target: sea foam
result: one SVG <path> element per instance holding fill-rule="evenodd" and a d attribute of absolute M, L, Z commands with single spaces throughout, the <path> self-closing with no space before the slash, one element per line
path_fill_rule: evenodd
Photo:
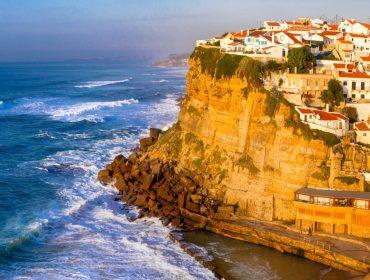
<path fill-rule="evenodd" d="M 117 84 L 124 83 L 129 81 L 133 78 L 129 78 L 127 79 L 119 80 L 101 81 L 91 81 L 84 83 L 80 85 L 77 85 L 74 87 L 79 88 L 92 88 L 105 86 Z"/>

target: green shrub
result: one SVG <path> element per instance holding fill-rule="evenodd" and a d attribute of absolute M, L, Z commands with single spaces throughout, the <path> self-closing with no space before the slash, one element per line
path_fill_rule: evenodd
<path fill-rule="evenodd" d="M 343 176 L 345 177 L 336 177 L 336 179 L 337 179 L 343 183 L 348 184 L 346 185 L 351 185 L 359 182 L 359 179 L 354 177 L 347 177 Z"/>
<path fill-rule="evenodd" d="M 224 54 L 218 62 L 216 72 L 216 77 L 217 79 L 221 79 L 223 77 L 230 77 L 236 74 L 236 72 L 239 66 L 240 61 L 242 60 L 242 56 L 236 55 Z"/>
<path fill-rule="evenodd" d="M 356 108 L 354 107 L 344 107 L 341 112 L 342 114 L 346 115 L 349 119 L 350 122 L 353 123 L 358 121 L 358 113 Z"/>
<path fill-rule="evenodd" d="M 248 169 L 249 173 L 254 176 L 258 174 L 260 171 L 254 164 L 252 159 L 249 155 L 245 155 L 243 156 L 237 160 L 236 165 L 242 167 L 244 170 L 244 168 Z"/>
<path fill-rule="evenodd" d="M 213 48 L 209 48 L 197 47 L 191 55 L 190 57 L 191 59 L 198 58 L 201 64 L 201 72 L 204 74 L 210 74 L 208 75 L 214 76 L 216 70 L 217 62 L 220 58 L 222 55 L 219 49 Z"/>
<path fill-rule="evenodd" d="M 328 180 L 330 176 L 330 168 L 325 165 L 321 165 L 320 169 L 321 169 L 320 171 L 316 171 L 316 172 L 312 174 L 312 178 L 313 177 L 319 180 Z"/>
<path fill-rule="evenodd" d="M 191 105 L 187 108 L 187 112 L 191 115 L 201 116 L 200 115 L 200 113 L 198 109 Z"/>
<path fill-rule="evenodd" d="M 195 167 L 199 169 L 201 167 L 202 161 L 200 158 L 195 159 L 193 161 L 193 165 L 194 163 Z"/>

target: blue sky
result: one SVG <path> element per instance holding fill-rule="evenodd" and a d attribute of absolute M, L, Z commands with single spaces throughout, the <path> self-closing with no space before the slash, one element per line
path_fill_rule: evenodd
<path fill-rule="evenodd" d="M 0 61 L 24 61 L 79 59 L 150 57 L 161 57 L 169 53 L 188 52 L 192 50 L 195 39 L 223 33 L 228 30 L 238 30 L 256 26 L 260 22 L 266 19 L 292 19 L 298 16 L 326 17 L 331 18 L 337 14 L 342 17 L 354 18 L 366 21 L 370 21 L 370 0 L 287 0 L 283 1 L 273 0 L 134 0 L 0 0 Z"/>

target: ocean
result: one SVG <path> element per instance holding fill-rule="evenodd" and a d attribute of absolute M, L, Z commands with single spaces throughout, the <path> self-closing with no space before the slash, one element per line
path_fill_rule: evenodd
<path fill-rule="evenodd" d="M 155 68 L 144 63 L 112 62 L 60 63 L 5 63 L 0 66 L 0 279 L 214 279 L 214 275 L 169 239 L 169 229 L 163 226 L 159 220 L 154 218 L 143 218 L 129 223 L 129 218 L 138 214 L 136 209 L 114 200 L 116 192 L 113 188 L 103 186 L 96 181 L 96 173 L 120 153 L 126 155 L 138 144 L 139 138 L 147 135 L 150 127 L 168 128 L 177 119 L 179 99 L 184 95 L 186 69 L 176 68 Z M 305 260 L 277 253 L 267 248 L 245 245 L 242 258 L 225 259 L 228 255 L 225 250 L 240 252 L 241 244 L 232 243 L 220 237 L 208 237 L 205 233 L 191 235 L 190 242 L 194 239 L 194 246 L 201 246 L 207 258 L 206 246 L 210 246 L 220 265 L 229 268 L 228 274 L 247 279 L 287 279 L 282 268 L 297 266 L 296 272 L 308 271 L 317 273 L 325 267 Z"/>

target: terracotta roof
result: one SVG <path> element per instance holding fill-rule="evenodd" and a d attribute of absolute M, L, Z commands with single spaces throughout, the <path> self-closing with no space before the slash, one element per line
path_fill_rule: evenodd
<path fill-rule="evenodd" d="M 320 30 L 320 28 L 308 25 L 302 25 L 300 26 L 294 26 L 290 27 L 287 31 L 291 32 L 298 31 L 307 31 L 316 30 Z"/>
<path fill-rule="evenodd" d="M 355 78 L 370 79 L 370 75 L 367 74 L 362 72 L 339 72 L 339 77 L 346 78 Z"/>
<path fill-rule="evenodd" d="M 275 21 L 267 21 L 266 24 L 270 26 L 280 26 L 280 23 Z"/>
<path fill-rule="evenodd" d="M 268 32 L 261 30 L 257 30 L 252 32 L 251 32 L 249 36 L 255 37 L 259 37 L 258 36 L 266 34 Z"/>
<path fill-rule="evenodd" d="M 359 123 L 355 123 L 355 129 L 362 131 L 369 131 L 370 129 L 369 125 L 365 122 L 357 122 Z"/>
<path fill-rule="evenodd" d="M 370 55 L 366 57 L 361 57 L 362 61 L 370 62 Z"/>
<path fill-rule="evenodd" d="M 297 107 L 298 110 L 303 114 L 311 114 L 318 115 L 320 120 L 328 121 L 333 120 L 344 119 L 342 120 L 347 120 L 349 119 L 345 116 L 339 113 L 333 112 L 327 112 L 322 110 L 306 108 L 301 107 Z"/>
<path fill-rule="evenodd" d="M 301 113 L 306 114 L 314 114 L 313 110 L 309 109 L 310 108 L 305 108 L 297 107 L 297 111 L 298 109 Z"/>
<path fill-rule="evenodd" d="M 333 64 L 335 68 L 343 69 L 347 68 L 349 70 L 353 70 L 355 67 L 355 65 L 351 64 L 339 63 L 335 63 Z"/>
<path fill-rule="evenodd" d="M 350 36 L 350 37 L 359 38 L 365 38 L 366 39 L 370 37 L 370 36 L 362 34 L 350 33 L 346 34 Z"/>
<path fill-rule="evenodd" d="M 359 199 L 370 200 L 370 192 L 352 191 L 347 191 L 335 190 L 325 189 L 305 188 L 301 188 L 294 193 L 299 194 L 301 194 L 310 196 L 323 197 L 331 198 L 352 199 Z"/>
<path fill-rule="evenodd" d="M 321 33 L 320 34 L 324 36 L 334 36 L 340 34 L 340 33 L 339 31 L 335 31 L 327 30 L 328 31 L 324 31 Z"/>
<path fill-rule="evenodd" d="M 344 37 L 337 39 L 337 41 L 343 44 L 353 44 L 353 43 L 344 39 Z"/>
<path fill-rule="evenodd" d="M 332 30 L 338 30 L 339 26 L 338 24 L 334 24 L 332 25 L 328 25 L 331 31 Z"/>
<path fill-rule="evenodd" d="M 298 26 L 303 25 L 302 23 L 291 21 L 285 21 L 283 22 L 289 25 L 294 25 Z"/>
<path fill-rule="evenodd" d="M 295 36 L 294 34 L 284 31 L 283 33 L 287 36 L 296 44 L 302 44 Z"/>
<path fill-rule="evenodd" d="M 233 34 L 235 38 L 236 37 L 239 38 L 243 38 L 247 37 L 248 32 L 246 29 L 245 31 L 241 31 Z"/>

